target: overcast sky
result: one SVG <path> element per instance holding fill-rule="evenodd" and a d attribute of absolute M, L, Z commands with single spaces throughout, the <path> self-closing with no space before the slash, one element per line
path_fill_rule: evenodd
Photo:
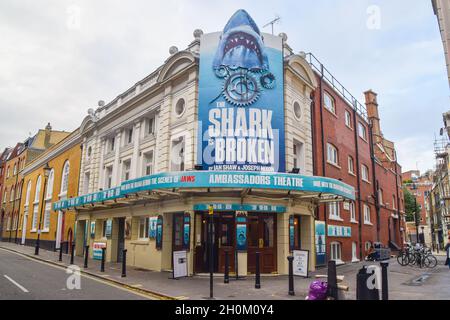
<path fill-rule="evenodd" d="M 442 113 L 448 110 L 449 87 L 446 75 L 444 55 L 436 18 L 433 13 L 431 1 L 389 0 L 297 0 L 293 1 L 193 0 L 132 0 L 128 1 L 110 0 L 0 0 L 0 147 L 10 146 L 25 139 L 50 122 L 54 129 L 70 131 L 78 127 L 90 107 L 96 107 L 99 99 L 110 101 L 150 73 L 167 59 L 169 47 L 174 45 L 183 50 L 193 39 L 192 32 L 199 27 L 205 32 L 221 31 L 231 15 L 239 8 L 246 9 L 261 27 L 277 15 L 283 20 L 275 26 L 275 33 L 287 32 L 289 45 L 296 51 L 313 52 L 342 84 L 364 103 L 362 92 L 371 88 L 379 94 L 381 124 L 385 137 L 395 142 L 400 162 L 405 170 L 419 168 L 423 171 L 434 166 L 433 142 L 442 124 Z M 270 32 L 270 26 L 262 31 Z"/>

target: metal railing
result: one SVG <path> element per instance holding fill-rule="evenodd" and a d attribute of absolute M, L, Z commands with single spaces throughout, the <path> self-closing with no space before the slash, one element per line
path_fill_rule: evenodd
<path fill-rule="evenodd" d="M 368 116 L 366 107 L 357 100 L 337 79 L 333 76 L 329 70 L 325 68 L 321 62 L 311 53 L 306 53 L 306 60 L 317 73 L 322 76 L 325 81 L 345 100 L 347 101 L 350 106 L 354 108 L 359 115 L 366 121 L 368 122 Z"/>

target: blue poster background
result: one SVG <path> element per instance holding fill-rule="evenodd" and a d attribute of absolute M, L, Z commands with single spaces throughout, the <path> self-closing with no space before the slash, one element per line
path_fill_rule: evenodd
<path fill-rule="evenodd" d="M 321 221 L 316 221 L 315 224 L 315 241 L 316 261 L 316 265 L 321 266 L 326 264 L 326 237 L 325 222 Z"/>
<path fill-rule="evenodd" d="M 239 251 L 243 251 L 247 250 L 247 228 L 246 224 L 237 224 L 236 227 L 236 249 Z"/>
<path fill-rule="evenodd" d="M 268 34 L 261 34 L 251 18 L 245 11 L 240 10 L 230 19 L 223 33 L 213 33 L 202 35 L 201 42 L 199 88 L 199 116 L 198 149 L 198 163 L 202 165 L 204 170 L 225 171 L 254 171 L 285 172 L 284 98 L 282 38 Z M 215 148 L 216 142 L 219 138 L 246 139 L 248 147 L 249 140 L 257 139 L 236 133 L 231 136 L 222 131 L 218 137 L 210 137 L 208 129 L 213 123 L 210 118 L 210 109 L 218 109 L 223 112 L 217 119 L 219 123 L 224 114 L 234 114 L 235 118 L 238 111 L 245 112 L 247 125 L 250 123 L 249 109 L 257 109 L 263 112 L 271 112 L 271 126 L 273 133 L 273 138 L 256 137 L 260 140 L 273 142 L 274 155 L 272 163 L 265 161 L 248 161 L 250 156 L 246 156 L 246 161 L 218 161 Z M 239 68 L 235 69 L 231 68 L 227 69 L 227 73 L 238 78 L 238 72 L 248 74 L 248 78 L 254 85 L 258 94 L 256 100 L 252 99 L 244 105 L 240 105 L 227 98 L 234 93 L 227 89 L 226 83 L 228 76 L 220 78 L 217 71 L 217 56 L 221 49 L 229 50 L 230 42 L 223 43 L 224 39 L 232 38 L 231 43 L 238 41 L 238 37 L 228 29 L 233 27 L 232 31 L 248 32 L 250 39 L 257 43 L 254 48 L 259 55 L 261 51 L 265 54 L 262 60 L 266 62 L 257 66 L 261 68 L 258 72 L 251 69 Z M 235 63 L 239 65 L 253 65 L 261 62 L 250 61 L 253 47 L 249 49 L 242 44 L 237 46 L 234 55 L 230 54 L 236 61 L 230 62 L 231 58 L 221 63 Z M 264 84 L 263 74 L 269 75 L 273 83 Z M 258 146 L 258 150 L 267 150 Z M 240 57 L 239 52 L 245 52 Z"/>

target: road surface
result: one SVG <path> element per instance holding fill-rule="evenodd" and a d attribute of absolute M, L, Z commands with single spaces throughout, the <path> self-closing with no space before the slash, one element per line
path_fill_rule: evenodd
<path fill-rule="evenodd" d="M 74 287 L 77 283 L 73 273 L 70 274 L 66 273 L 66 269 L 34 260 L 24 256 L 0 249 L 0 300 L 110 300 L 141 300 L 150 298 L 136 292 L 119 287 L 97 279 L 82 275 L 79 279 L 80 289 L 70 289 L 70 287 Z M 70 276 L 72 280 L 67 287 L 67 281 Z"/>

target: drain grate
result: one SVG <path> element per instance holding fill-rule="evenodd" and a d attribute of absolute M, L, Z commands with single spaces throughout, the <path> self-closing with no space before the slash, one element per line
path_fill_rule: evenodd
<path fill-rule="evenodd" d="M 403 283 L 406 285 L 413 286 L 419 286 L 423 285 L 430 277 L 431 275 L 430 273 L 426 273 L 424 274 L 423 274 L 417 278 L 414 279 L 407 283 Z"/>

